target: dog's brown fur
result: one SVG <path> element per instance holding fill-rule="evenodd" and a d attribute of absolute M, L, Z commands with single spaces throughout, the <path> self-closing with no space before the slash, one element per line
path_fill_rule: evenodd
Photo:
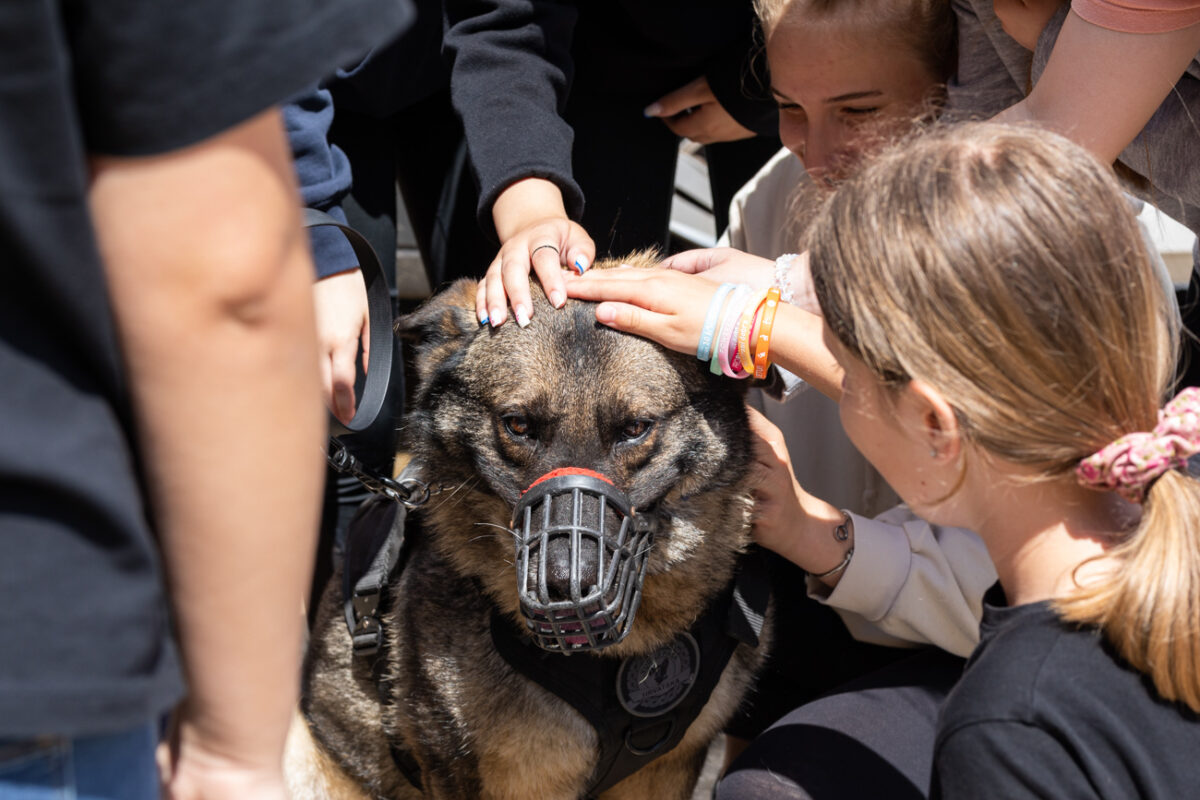
<path fill-rule="evenodd" d="M 664 516 L 649 560 L 643 598 L 630 634 L 621 644 L 577 658 L 616 658 L 651 652 L 691 627 L 701 609 L 730 581 L 738 555 L 749 542 L 748 443 L 741 393 L 730 381 L 712 376 L 698 360 L 598 326 L 591 305 L 574 302 L 554 311 L 535 286 L 535 313 L 529 326 L 480 327 L 474 318 L 475 282 L 455 284 L 397 324 L 402 335 L 416 336 L 417 383 L 404 431 L 407 446 L 423 466 L 423 480 L 456 487 L 452 494 L 435 497 L 423 510 L 407 566 L 390 589 L 391 611 L 384 620 L 389 701 L 382 704 L 368 666 L 353 659 L 343 618 L 340 575 L 335 575 L 324 595 L 307 660 L 303 711 L 316 743 L 294 730 L 288 768 L 296 800 L 348 796 L 347 782 L 359 787 L 359 797 L 421 798 L 395 767 L 388 742 L 412 753 L 420 765 L 427 797 L 576 800 L 586 785 L 597 758 L 597 735 L 583 717 L 557 697 L 516 673 L 494 649 L 487 625 L 494 607 L 521 631 L 509 520 L 522 489 L 556 466 L 582 466 L 610 476 L 638 508 L 658 503 Z M 684 800 L 690 796 L 709 745 L 744 696 L 767 648 L 739 646 L 710 699 L 677 747 L 604 793 L 606 799 Z M 518 412 L 534 423 L 534 437 L 514 437 L 501 419 Z M 649 436 L 632 444 L 620 434 L 630 420 L 655 420 Z"/>

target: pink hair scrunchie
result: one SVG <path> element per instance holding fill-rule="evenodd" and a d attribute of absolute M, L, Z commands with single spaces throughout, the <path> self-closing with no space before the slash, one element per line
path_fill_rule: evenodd
<path fill-rule="evenodd" d="M 1152 432 L 1138 432 L 1125 435 L 1080 462 L 1076 469 L 1077 480 L 1083 485 L 1103 490 L 1113 490 L 1132 502 L 1142 503 L 1150 483 L 1169 470 L 1186 466 L 1189 457 L 1200 451 L 1200 388 L 1190 387 L 1184 389 L 1159 412 L 1159 421 Z"/>

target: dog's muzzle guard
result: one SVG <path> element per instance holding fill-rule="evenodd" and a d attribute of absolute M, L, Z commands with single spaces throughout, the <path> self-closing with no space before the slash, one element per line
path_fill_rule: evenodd
<path fill-rule="evenodd" d="M 656 526 L 654 515 L 634 511 L 629 500 L 607 477 L 579 467 L 553 470 L 532 483 L 514 508 L 512 527 L 517 537 L 516 560 L 520 606 L 529 634 L 536 644 L 547 651 L 568 653 L 599 649 L 621 642 L 629 632 L 640 601 L 648 556 Z"/>

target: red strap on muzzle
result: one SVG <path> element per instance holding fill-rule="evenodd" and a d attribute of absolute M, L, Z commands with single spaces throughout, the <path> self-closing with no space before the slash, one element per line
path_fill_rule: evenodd
<path fill-rule="evenodd" d="M 551 471 L 536 479 L 527 489 L 522 492 L 522 495 L 544 481 L 554 478 L 569 475 L 583 475 L 593 477 L 602 480 L 611 485 L 615 485 L 612 480 L 600 473 L 585 468 L 575 467 L 563 467 Z"/>

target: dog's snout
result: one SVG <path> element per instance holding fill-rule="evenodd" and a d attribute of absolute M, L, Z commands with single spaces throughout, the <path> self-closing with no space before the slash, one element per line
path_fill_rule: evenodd
<path fill-rule="evenodd" d="M 633 523 L 634 513 L 625 495 L 604 475 L 581 468 L 565 468 L 548 473 L 530 485 L 513 511 L 518 540 L 516 563 L 521 612 L 537 645 L 552 652 L 571 652 L 583 649 L 598 649 L 620 642 L 629 631 L 640 597 L 651 528 Z"/>
<path fill-rule="evenodd" d="M 605 521 L 601 519 L 600 501 L 597 497 L 585 494 L 578 496 L 563 494 L 550 499 L 548 530 L 552 531 L 546 543 L 546 587 L 552 601 L 578 599 L 572 596 L 572 584 L 576 592 L 587 594 L 598 582 L 600 552 L 598 538 L 587 533 L 602 531 Z M 572 540 L 578 535 L 578 544 L 573 547 Z M 573 580 L 572 560 L 577 577 Z"/>
<path fill-rule="evenodd" d="M 572 556 L 577 563 L 578 575 L 577 591 L 582 595 L 590 593 L 598 583 L 599 559 L 598 543 L 592 538 L 581 539 L 578 548 L 572 548 L 570 534 L 562 534 L 551 537 L 547 545 L 547 569 L 546 582 L 550 601 L 571 600 L 579 599 L 572 596 Z"/>

